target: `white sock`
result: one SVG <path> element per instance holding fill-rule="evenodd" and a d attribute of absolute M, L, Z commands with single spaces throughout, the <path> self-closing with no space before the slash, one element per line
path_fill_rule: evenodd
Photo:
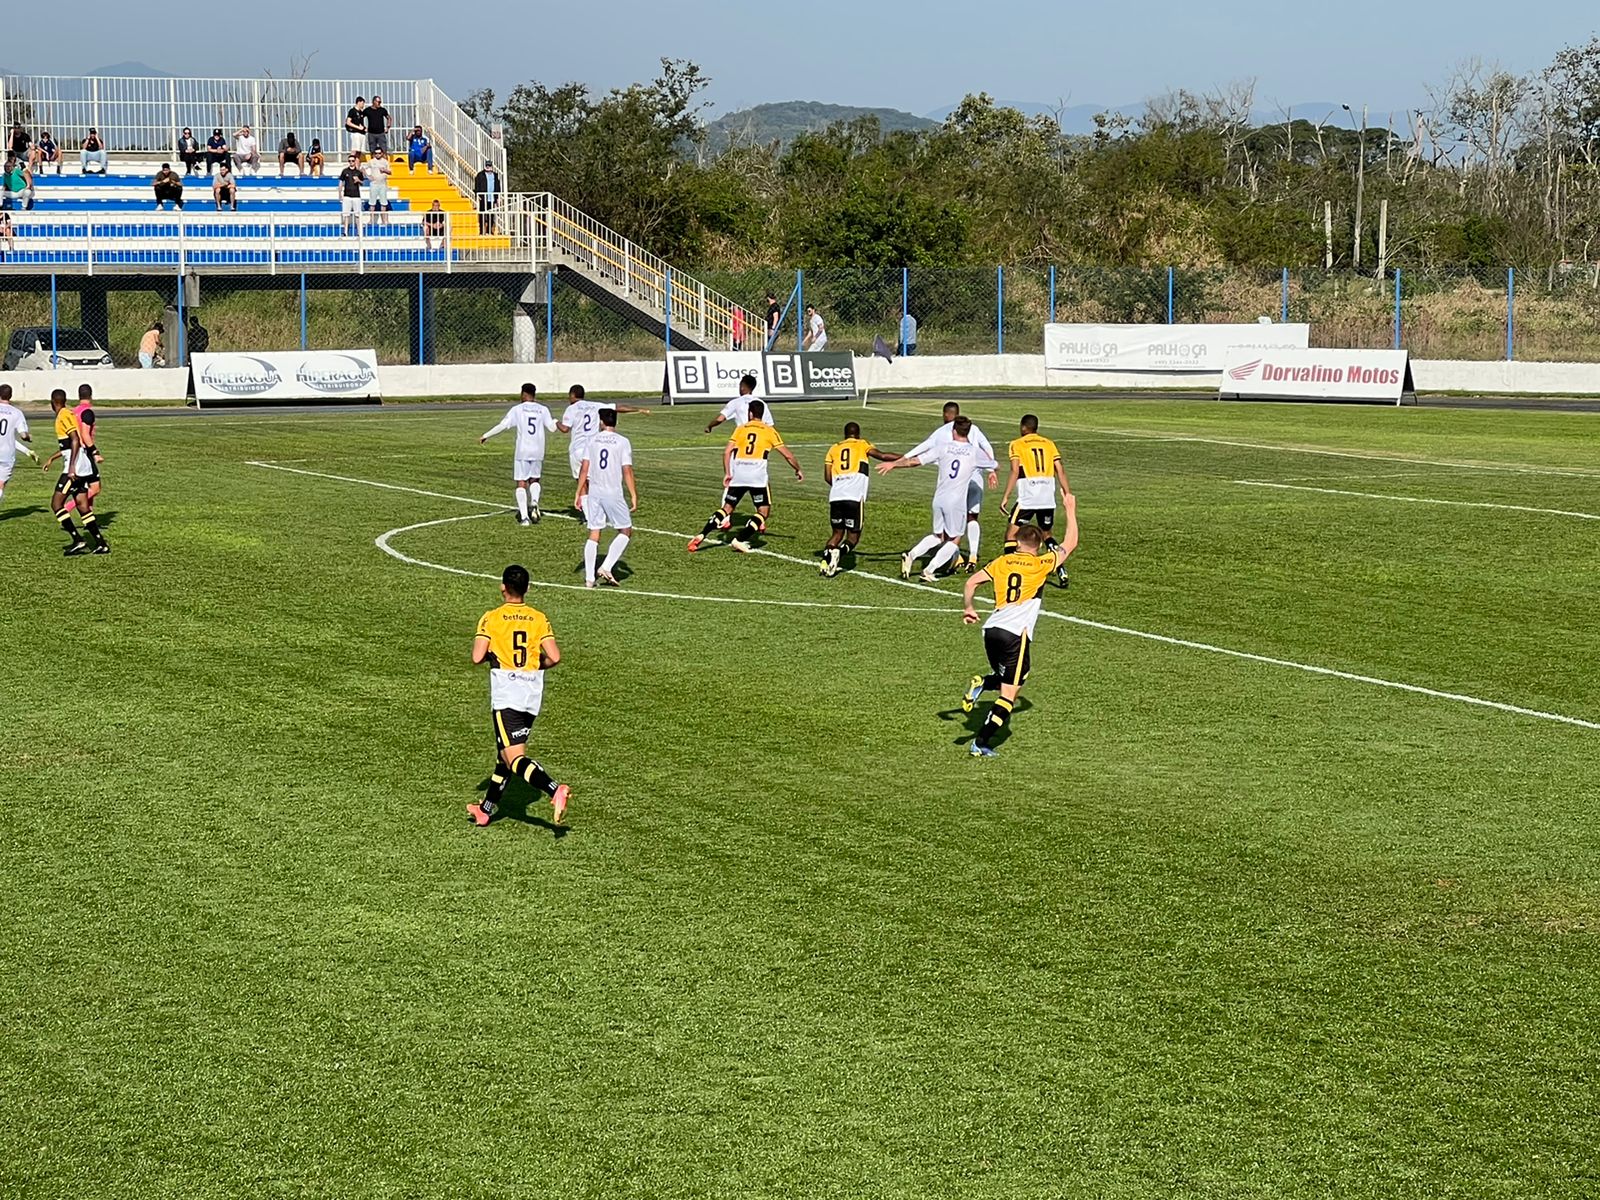
<path fill-rule="evenodd" d="M 540 481 L 532 481 L 527 488 L 528 500 L 533 507 L 538 507 L 542 492 L 542 487 Z"/>
<path fill-rule="evenodd" d="M 908 552 L 910 558 L 914 561 L 931 552 L 942 543 L 938 535 L 929 534 Z"/>
<path fill-rule="evenodd" d="M 980 522 L 969 519 L 966 528 L 966 534 L 971 558 L 975 563 L 978 559 L 981 529 Z"/>
<path fill-rule="evenodd" d="M 934 556 L 927 569 L 928 573 L 935 573 L 952 559 L 960 549 L 957 541 L 952 540 L 944 543 Z"/>
<path fill-rule="evenodd" d="M 626 549 L 630 541 L 630 535 L 619 533 L 609 547 L 601 568 L 609 573 L 616 566 Z"/>
<path fill-rule="evenodd" d="M 598 551 L 598 543 L 594 540 L 586 540 L 584 546 L 585 573 L 586 581 L 590 583 L 594 582 L 596 578 L 596 563 Z"/>
<path fill-rule="evenodd" d="M 520 515 L 521 519 L 526 520 L 529 518 L 529 503 L 527 490 L 518 486 L 515 490 L 516 505 Z"/>

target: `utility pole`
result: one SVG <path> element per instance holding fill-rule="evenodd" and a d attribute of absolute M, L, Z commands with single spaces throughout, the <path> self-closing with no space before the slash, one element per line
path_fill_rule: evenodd
<path fill-rule="evenodd" d="M 1364 186 L 1364 168 L 1365 162 L 1364 141 L 1368 118 L 1368 106 L 1363 105 L 1358 141 L 1357 191 L 1353 243 L 1353 269 L 1360 270 L 1361 237 L 1363 216 Z M 1342 106 L 1346 112 L 1351 113 L 1353 125 L 1355 115 L 1348 104 Z"/>

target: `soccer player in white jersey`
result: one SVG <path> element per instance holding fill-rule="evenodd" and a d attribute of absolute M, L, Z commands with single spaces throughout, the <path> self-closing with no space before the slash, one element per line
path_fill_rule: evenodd
<path fill-rule="evenodd" d="M 985 483 L 975 474 L 969 484 L 965 530 L 968 546 L 968 555 L 963 561 L 957 554 L 955 567 L 970 573 L 976 569 L 981 537 L 980 517 Z M 930 458 L 938 453 L 939 446 L 951 438 L 952 423 L 960 416 L 960 405 L 950 401 L 943 408 L 944 423 L 917 446 L 907 452 L 906 457 Z M 978 451 L 977 470 L 986 473 L 989 488 L 998 486 L 998 463 L 989 440 L 976 425 L 972 425 L 969 438 Z"/>
<path fill-rule="evenodd" d="M 740 380 L 738 396 L 730 400 L 721 410 L 718 416 L 706 426 L 706 432 L 710 434 L 718 425 L 732 420 L 736 428 L 746 423 L 749 419 L 749 409 L 757 384 L 755 377 L 751 375 L 745 375 Z M 765 424 L 775 427 L 771 403 L 763 403 L 763 419 Z"/>
<path fill-rule="evenodd" d="M 609 586 L 619 586 L 613 572 L 630 541 L 633 531 L 631 514 L 637 510 L 638 503 L 631 445 L 628 439 L 616 431 L 618 415 L 615 409 L 605 408 L 599 412 L 600 431 L 589 440 L 581 466 L 577 487 L 577 505 L 585 514 L 589 531 L 584 550 L 586 586 L 593 589 L 598 581 Z M 608 525 L 618 530 L 598 571 L 596 564 L 601 533 Z"/>
<path fill-rule="evenodd" d="M 14 471 L 16 457 L 18 450 L 36 461 L 37 457 L 25 443 L 31 440 L 30 430 L 24 414 L 12 404 L 13 390 L 10 384 L 0 384 L 0 499 L 3 499 L 5 487 Z"/>
<path fill-rule="evenodd" d="M 913 454 L 878 466 L 880 475 L 901 467 L 916 467 L 926 462 L 938 464 L 938 482 L 933 500 L 933 532 L 905 554 L 902 559 L 901 577 L 909 580 L 916 559 L 932 551 L 933 558 L 920 577 L 924 583 L 936 583 L 936 572 L 956 555 L 967 518 L 968 486 L 979 466 L 978 448 L 970 439 L 971 421 L 958 415 L 951 424 L 951 439 L 941 442 L 927 459 Z"/>
<path fill-rule="evenodd" d="M 604 406 L 599 402 L 587 400 L 583 385 L 573 385 L 569 390 L 567 407 L 559 420 L 558 429 L 570 435 L 569 463 L 572 479 L 578 480 L 587 442 L 600 431 L 599 413 L 603 407 L 609 407 L 617 413 L 648 414 L 653 410 L 619 404 Z M 582 510 L 575 497 L 574 508 Z"/>
<path fill-rule="evenodd" d="M 499 423 L 480 437 L 480 445 L 486 443 L 488 439 L 508 430 L 516 430 L 516 445 L 514 463 L 515 498 L 520 525 L 527 526 L 540 520 L 541 479 L 548 434 L 558 428 L 554 417 L 548 408 L 536 400 L 537 388 L 532 382 L 522 385 L 519 403 L 510 408 Z"/>

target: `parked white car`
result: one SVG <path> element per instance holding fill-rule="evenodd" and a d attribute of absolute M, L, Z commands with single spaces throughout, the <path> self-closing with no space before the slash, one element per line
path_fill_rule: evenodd
<path fill-rule="evenodd" d="M 4 370 L 97 369 L 114 367 L 112 356 L 83 328 L 57 327 L 52 338 L 51 327 L 27 327 L 14 330 L 8 343 L 3 365 Z"/>

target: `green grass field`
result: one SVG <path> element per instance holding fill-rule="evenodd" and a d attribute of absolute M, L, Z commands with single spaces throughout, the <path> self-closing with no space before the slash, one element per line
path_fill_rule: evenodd
<path fill-rule="evenodd" d="M 0 505 L 0 609 L 6 634 L 0 800 L 0 1194 L 21 1196 L 1590 1197 L 1600 1188 L 1600 980 L 1595 933 L 1600 917 L 1600 621 L 1600 417 L 1542 413 L 1083 401 L 971 403 L 966 409 L 1000 445 L 1031 406 L 1064 449 L 1084 528 L 1070 591 L 1049 590 L 1024 701 L 997 761 L 969 761 L 958 697 L 983 654 L 948 581 L 932 591 L 897 582 L 897 554 L 927 529 L 930 470 L 875 479 L 860 573 L 822 581 L 810 556 L 826 534 L 822 450 L 854 416 L 881 446 L 903 449 L 937 423 L 938 400 L 780 408 L 779 425 L 811 473 L 799 487 L 777 469 L 771 557 L 683 553 L 721 483 L 704 408 L 623 419 L 637 449 L 641 523 L 621 593 L 577 590 L 582 532 L 564 519 L 521 530 L 510 518 L 510 441 L 475 445 L 496 412 L 414 412 L 103 420 L 110 558 L 62 560 L 45 477 L 24 462 Z M 569 831 L 558 837 L 515 783 L 505 819 L 478 830 L 464 816 L 492 760 L 485 677 L 466 656 L 507 562 L 526 563 L 565 650 L 535 734 L 535 753 L 574 789 Z M 549 459 L 546 508 L 571 497 L 563 443 Z"/>

